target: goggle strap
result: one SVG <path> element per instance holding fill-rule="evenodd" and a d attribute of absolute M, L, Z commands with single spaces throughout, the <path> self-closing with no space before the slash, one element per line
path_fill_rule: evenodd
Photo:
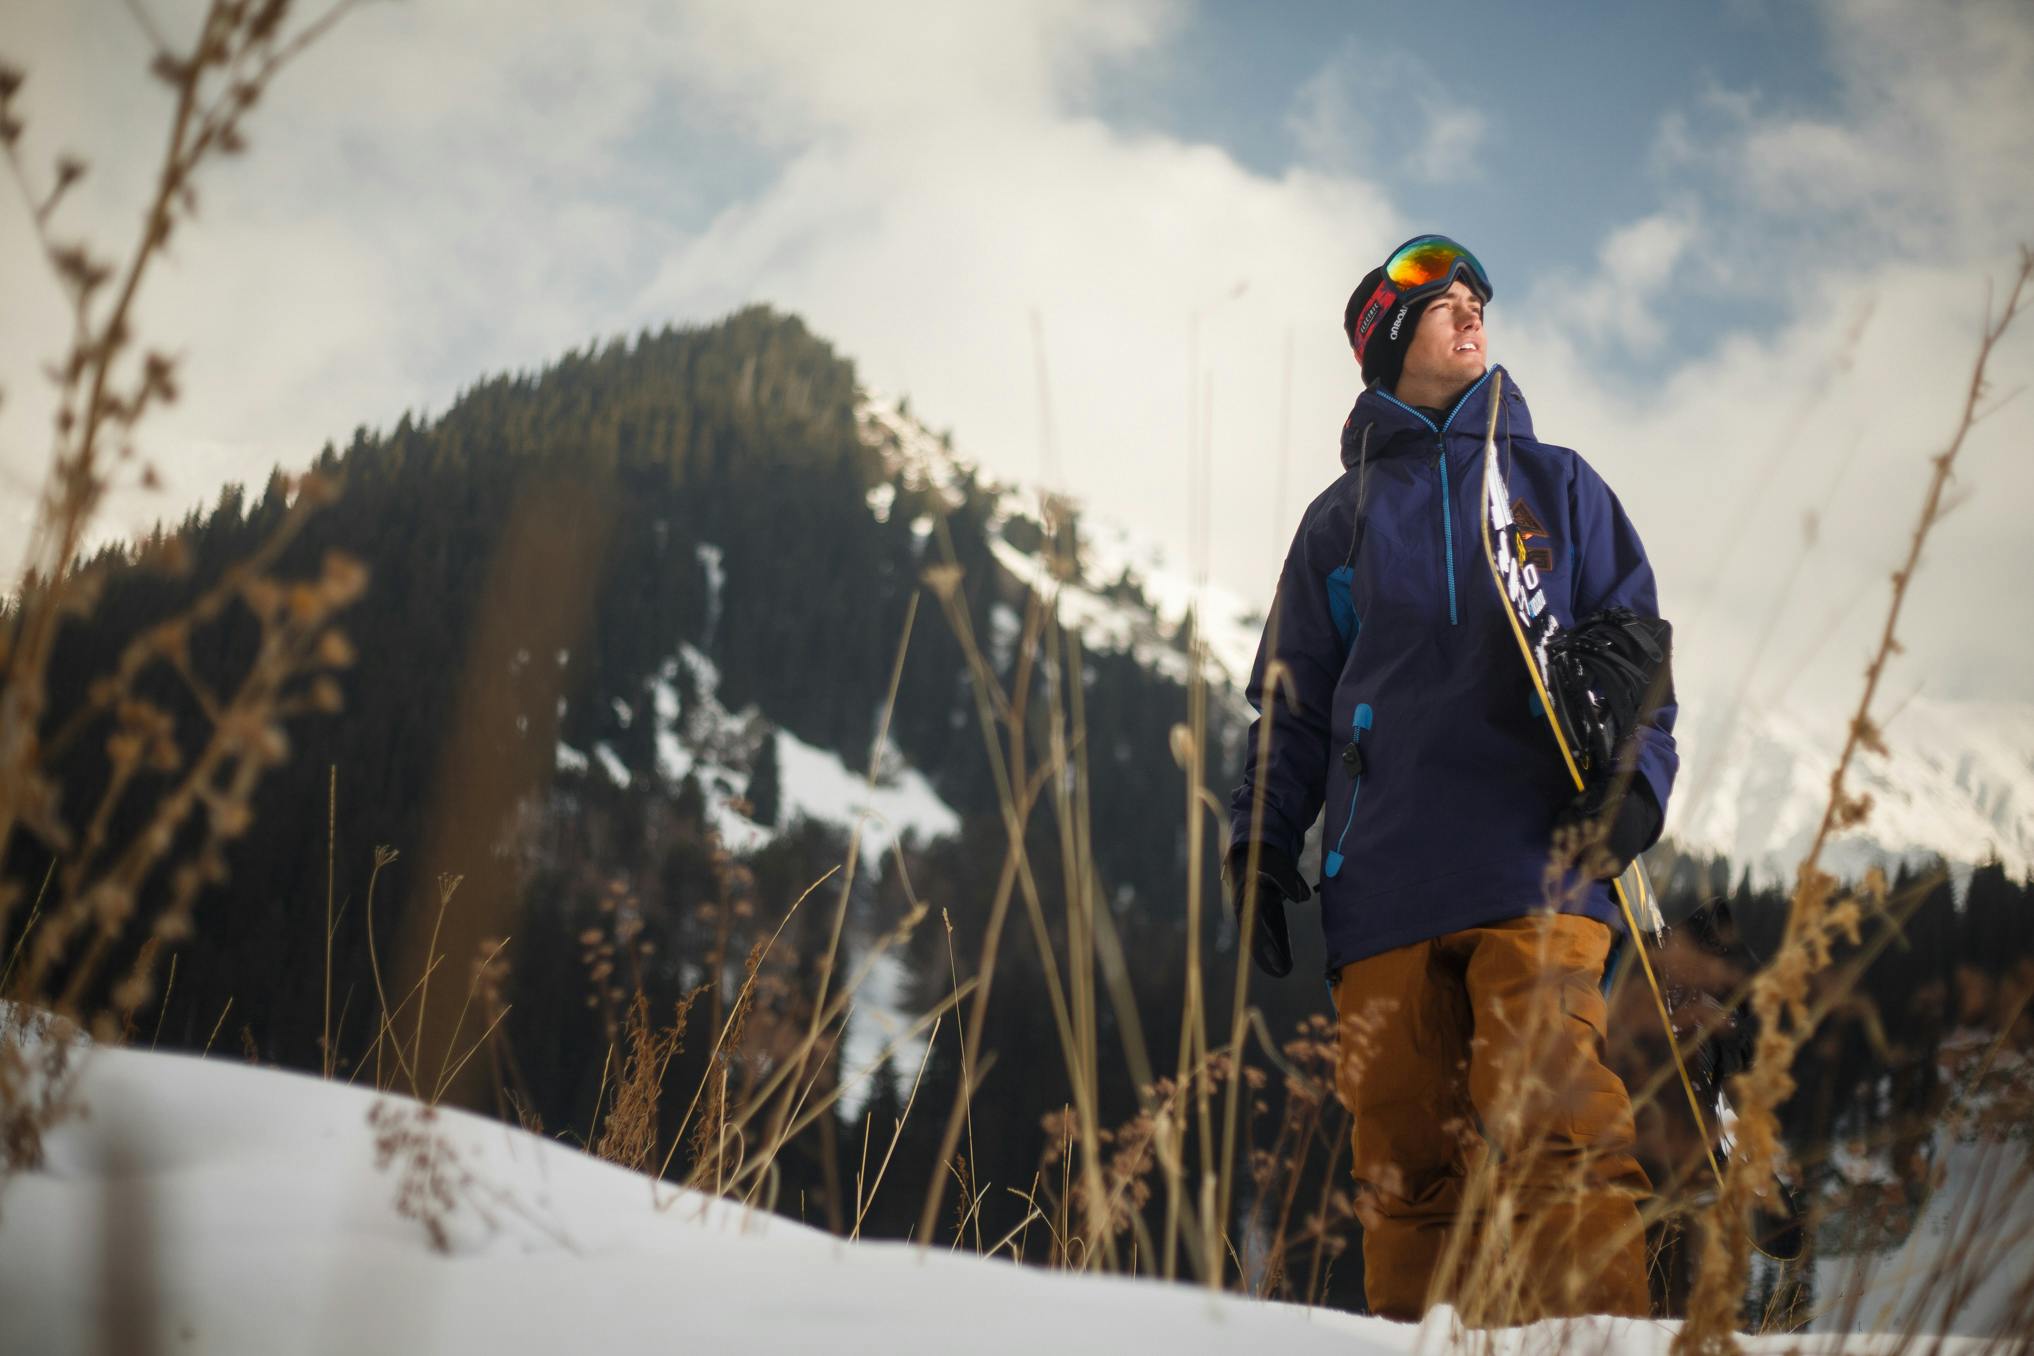
<path fill-rule="evenodd" d="M 1355 331 L 1355 352 L 1360 363 L 1371 339 L 1384 316 L 1399 298 L 1400 293 L 1392 282 L 1387 278 L 1381 280 L 1360 314 Z"/>

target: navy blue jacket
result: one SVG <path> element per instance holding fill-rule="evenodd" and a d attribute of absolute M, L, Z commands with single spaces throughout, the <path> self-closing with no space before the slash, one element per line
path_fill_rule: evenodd
<path fill-rule="evenodd" d="M 1298 858 L 1304 834 L 1325 805 L 1321 905 L 1329 967 L 1472 926 L 1523 916 L 1544 905 L 1553 823 L 1574 794 L 1483 557 L 1479 522 L 1483 437 L 1493 382 L 1488 375 L 1465 393 L 1440 426 L 1376 387 L 1360 396 L 1342 432 L 1343 475 L 1310 505 L 1290 549 L 1246 693 L 1260 715 L 1250 729 L 1243 782 L 1231 798 L 1231 847 L 1257 838 Z M 1657 617 L 1655 581 L 1640 540 L 1612 491 L 1576 452 L 1536 441 L 1524 398 L 1507 375 L 1496 435 L 1516 518 L 1531 530 L 1521 548 L 1540 568 L 1551 607 L 1564 626 L 1610 605 Z M 1637 768 L 1664 813 L 1677 765 L 1671 704 L 1637 732 Z M 1607 885 L 1575 890 L 1570 881 L 1553 890 L 1567 908 L 1622 926 Z M 1263 705 L 1267 665 L 1275 657 L 1286 671 L 1273 710 Z M 1270 718 L 1269 754 L 1259 775 L 1261 726 Z"/>

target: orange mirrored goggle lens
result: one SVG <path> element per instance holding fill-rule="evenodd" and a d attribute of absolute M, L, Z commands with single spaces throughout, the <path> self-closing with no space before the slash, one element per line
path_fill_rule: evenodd
<path fill-rule="evenodd" d="M 1405 291 L 1430 285 L 1448 278 L 1458 268 L 1465 268 L 1472 276 L 1472 285 L 1480 290 L 1487 299 L 1491 291 L 1487 275 L 1474 255 L 1456 243 L 1441 237 L 1427 237 L 1409 243 L 1394 254 L 1384 270 L 1391 281 Z"/>

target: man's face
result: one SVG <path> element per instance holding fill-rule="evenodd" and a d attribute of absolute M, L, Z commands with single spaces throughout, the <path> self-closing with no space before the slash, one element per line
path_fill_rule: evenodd
<path fill-rule="evenodd" d="M 1459 278 L 1424 310 L 1404 360 L 1403 375 L 1423 384 L 1467 385 L 1484 375 L 1487 365 L 1482 300 Z"/>

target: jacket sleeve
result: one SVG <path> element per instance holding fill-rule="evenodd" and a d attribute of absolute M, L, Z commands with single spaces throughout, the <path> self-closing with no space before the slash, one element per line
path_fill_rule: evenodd
<path fill-rule="evenodd" d="M 1578 456 L 1576 462 L 1574 529 L 1577 570 L 1574 579 L 1575 619 L 1580 620 L 1606 608 L 1623 607 L 1645 617 L 1660 617 L 1655 576 L 1637 531 L 1607 483 Z M 1635 732 L 1636 770 L 1653 794 L 1664 825 L 1670 793 L 1678 770 L 1678 754 L 1673 734 L 1678 707 L 1670 691 L 1667 701 Z"/>
<path fill-rule="evenodd" d="M 1297 859 L 1306 833 L 1319 813 L 1324 799 L 1332 706 L 1347 648 L 1335 623 L 1328 592 L 1335 584 L 1310 556 L 1309 543 L 1335 531 L 1328 521 L 1329 495 L 1311 508 L 1288 553 L 1245 693 L 1257 716 L 1251 723 L 1243 751 L 1243 779 L 1231 796 L 1231 849 L 1257 838 Z M 1279 675 L 1274 691 L 1271 676 L 1275 661 Z"/>

